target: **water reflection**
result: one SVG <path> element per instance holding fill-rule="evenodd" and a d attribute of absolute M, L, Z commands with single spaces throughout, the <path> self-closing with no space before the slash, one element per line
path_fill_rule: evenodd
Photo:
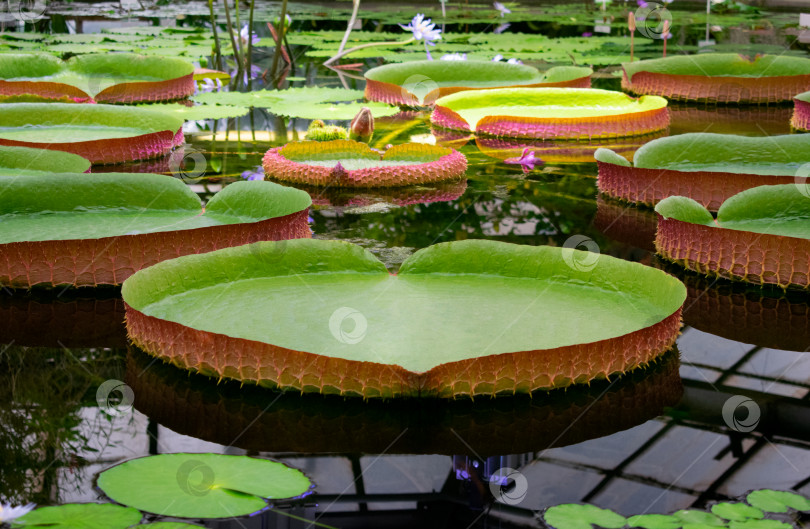
<path fill-rule="evenodd" d="M 279 393 L 229 382 L 222 383 L 156 362 L 146 354 L 132 347 L 127 358 L 126 382 L 135 391 L 138 410 L 171 430 L 207 441 L 254 451 L 320 453 L 461 454 L 477 457 L 528 452 L 573 444 L 625 430 L 662 414 L 665 408 L 677 404 L 682 394 L 677 351 L 670 352 L 646 369 L 639 369 L 615 380 L 527 397 L 489 399 L 368 401 L 289 393 Z"/>

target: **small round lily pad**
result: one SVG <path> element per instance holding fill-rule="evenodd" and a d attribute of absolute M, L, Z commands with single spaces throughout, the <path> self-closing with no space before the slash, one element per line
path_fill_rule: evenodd
<path fill-rule="evenodd" d="M 35 510 L 16 520 L 12 525 L 15 529 L 32 528 L 75 529 L 125 529 L 141 521 L 143 515 L 137 509 L 105 503 L 89 503 L 85 504 L 70 504 L 42 507 Z"/>
<path fill-rule="evenodd" d="M 105 494 L 116 502 L 159 515 L 190 518 L 227 518 L 252 514 L 268 507 L 268 500 L 284 500 L 299 497 L 308 493 L 312 487 L 311 481 L 301 472 L 278 462 L 249 457 L 206 453 L 199 454 L 177 453 L 145 457 L 127 461 L 102 472 L 98 479 L 98 485 Z"/>

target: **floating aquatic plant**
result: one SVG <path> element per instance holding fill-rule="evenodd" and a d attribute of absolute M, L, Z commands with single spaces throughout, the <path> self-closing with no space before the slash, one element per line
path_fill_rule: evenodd
<path fill-rule="evenodd" d="M 73 57 L 65 62 L 48 53 L 27 53 L 23 54 L 0 54 L 0 98 L 27 96 L 70 102 L 126 103 L 163 101 L 183 98 L 192 95 L 195 89 L 193 77 L 194 68 L 192 64 L 182 59 L 139 55 L 130 53 L 94 54 Z"/>
<path fill-rule="evenodd" d="M 362 91 L 320 87 L 305 87 L 282 90 L 265 90 L 249 92 L 214 92 L 197 94 L 191 99 L 205 105 L 226 105 L 231 106 L 264 108 L 273 113 L 286 116 L 326 120 L 351 120 L 365 107 L 369 108 L 375 117 L 389 116 L 398 113 L 399 108 L 380 103 L 370 103 L 358 102 L 364 97 Z"/>
<path fill-rule="evenodd" d="M 228 518 L 252 514 L 268 507 L 267 500 L 283 500 L 300 497 L 310 492 L 313 484 L 302 472 L 278 462 L 250 457 L 207 453 L 177 453 L 143 457 L 130 460 L 103 471 L 98 478 L 98 485 L 105 494 L 116 502 L 159 515 L 190 518 Z"/>
<path fill-rule="evenodd" d="M 730 197 L 718 209 L 716 222 L 708 210 L 694 200 L 683 196 L 672 196 L 662 200 L 655 208 L 660 216 L 656 241 L 657 252 L 666 259 L 697 272 L 760 285 L 775 285 L 783 288 L 810 289 L 810 195 L 806 184 L 786 184 L 752 188 Z"/>
<path fill-rule="evenodd" d="M 456 93 L 439 99 L 431 116 L 431 123 L 438 127 L 474 132 L 482 135 L 502 137 L 549 139 L 583 139 L 643 135 L 666 129 L 669 122 L 666 99 L 655 96 L 644 96 L 636 100 L 622 93 L 604 90 L 573 88 L 506 88 L 493 90 Z"/>
<path fill-rule="evenodd" d="M 659 95 L 675 100 L 721 103 L 774 103 L 792 100 L 795 95 L 810 89 L 810 59 L 783 55 L 760 55 L 752 58 L 736 54 L 711 53 L 696 55 L 682 55 L 622 64 L 624 71 L 622 82 L 623 89 L 635 94 Z"/>
<path fill-rule="evenodd" d="M 791 125 L 796 129 L 804 131 L 810 131 L 810 91 L 795 96 L 794 103 L 794 113 L 792 118 Z"/>
<path fill-rule="evenodd" d="M 183 119 L 174 115 L 169 115 L 151 109 L 106 105 L 78 105 L 62 103 L 15 103 L 0 105 L 0 145 L 42 148 L 74 153 L 85 158 L 94 164 L 108 164 L 147 159 L 167 154 L 185 141 L 182 132 Z"/>
<path fill-rule="evenodd" d="M 365 97 L 369 100 L 401 105 L 416 106 L 431 106 L 440 97 L 466 90 L 522 86 L 529 87 L 589 87 L 592 69 L 584 67 L 554 67 L 543 73 L 530 66 L 478 60 L 442 62 L 417 61 L 400 64 L 390 64 L 370 69 L 365 74 L 366 82 Z"/>
<path fill-rule="evenodd" d="M 56 506 L 41 507 L 14 521 L 12 527 L 16 529 L 31 528 L 76 529 L 126 529 L 141 521 L 142 515 L 138 510 L 118 505 L 97 503 L 88 503 L 86 504 L 67 504 Z"/>
<path fill-rule="evenodd" d="M 89 171 L 91 165 L 89 161 L 77 155 L 69 153 L 44 149 L 36 149 L 25 147 L 0 146 L 0 175 L 24 175 L 60 172 L 79 173 Z"/>
<path fill-rule="evenodd" d="M 613 529 L 633 528 L 652 529 L 707 528 L 752 529 L 790 529 L 792 526 L 782 521 L 765 517 L 765 512 L 783 513 L 788 511 L 788 505 L 792 508 L 806 512 L 810 509 L 810 502 L 798 493 L 770 490 L 758 490 L 749 493 L 746 499 L 748 503 L 740 502 L 724 502 L 714 503 L 710 508 L 711 512 L 694 509 L 682 509 L 668 515 L 658 514 L 643 514 L 626 518 L 608 509 L 603 509 L 587 504 L 563 504 L 548 508 L 543 515 L 546 524 L 553 529 L 590 529 L 598 527 Z M 758 507 L 762 502 L 775 510 Z M 783 500 L 789 503 L 783 504 Z"/>
<path fill-rule="evenodd" d="M 131 277 L 123 286 L 129 336 L 137 345 L 154 356 L 203 374 L 288 390 L 369 397 L 442 397 L 515 394 L 585 383 L 646 364 L 670 348 L 678 333 L 685 290 L 680 282 L 658 270 L 606 256 L 567 248 L 533 247 L 478 240 L 439 244 L 417 252 L 405 261 L 397 275 L 390 275 L 383 264 L 366 250 L 348 243 L 319 240 L 293 240 L 280 243 L 262 243 L 164 262 Z M 487 338 L 493 329 L 522 329 L 504 334 L 496 342 Z M 302 332 L 298 314 L 305 309 L 308 332 Z M 230 303 L 210 303 L 227 289 Z M 189 308 L 204 302 L 210 307 L 204 314 Z M 242 312 L 229 310 L 237 294 Z M 158 275 L 164 287 L 154 288 Z M 542 293 L 543 304 L 533 302 Z"/>
<path fill-rule="evenodd" d="M 637 150 L 631 163 L 610 149 L 598 149 L 595 154 L 598 166 L 598 184 L 600 192 L 626 201 L 653 206 L 661 200 L 672 195 L 688 196 L 714 212 L 725 200 L 741 191 L 762 185 L 783 184 L 805 180 L 797 175 L 801 167 L 810 162 L 810 135 L 792 135 L 753 137 L 706 133 L 690 133 L 653 140 Z"/>
<path fill-rule="evenodd" d="M 210 200 L 202 214 L 198 197 L 180 180 L 161 175 L 126 173 L 66 174 L 31 175 L 25 178 L 0 177 L 0 193 L 7 197 L 0 207 L 0 282 L 4 286 L 27 288 L 34 286 L 119 284 L 135 271 L 165 259 L 254 241 L 311 236 L 306 219 L 310 200 L 307 193 L 268 182 L 240 182 L 230 185 Z"/>
<path fill-rule="evenodd" d="M 344 127 L 336 126 L 327 126 L 323 120 L 313 120 L 308 127 L 305 137 L 306 140 L 315 141 L 326 141 L 343 140 L 348 138 L 348 132 Z"/>
<path fill-rule="evenodd" d="M 370 148 L 367 144 L 351 140 L 338 140 L 326 142 L 299 142 L 268 150 L 263 159 L 263 166 L 268 177 L 284 181 L 321 186 L 350 187 L 390 187 L 429 183 L 464 178 L 467 166 L 466 158 L 456 150 L 444 147 L 413 143 L 394 146 L 383 152 Z"/>

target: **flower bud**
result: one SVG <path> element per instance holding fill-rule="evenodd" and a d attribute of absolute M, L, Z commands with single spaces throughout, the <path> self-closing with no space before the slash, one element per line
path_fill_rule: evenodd
<path fill-rule="evenodd" d="M 368 107 L 363 107 L 360 111 L 354 118 L 351 123 L 349 133 L 349 138 L 360 142 L 369 143 L 373 135 L 374 129 L 374 120 L 371 111 Z"/>

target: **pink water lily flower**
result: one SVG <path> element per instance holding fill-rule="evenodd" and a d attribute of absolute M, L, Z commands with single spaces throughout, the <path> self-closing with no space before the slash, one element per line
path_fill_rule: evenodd
<path fill-rule="evenodd" d="M 530 151 L 528 146 L 523 151 L 520 157 L 504 159 L 504 163 L 509 164 L 521 165 L 524 173 L 527 173 L 534 169 L 536 165 L 540 165 L 544 163 L 541 159 L 536 157 L 534 151 Z"/>

